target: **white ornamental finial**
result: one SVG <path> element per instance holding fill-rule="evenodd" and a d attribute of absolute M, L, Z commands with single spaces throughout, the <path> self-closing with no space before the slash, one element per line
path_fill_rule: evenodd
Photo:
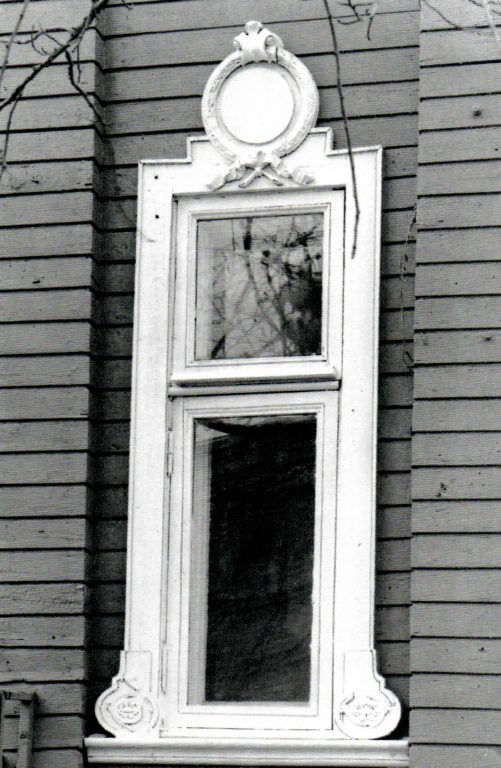
<path fill-rule="evenodd" d="M 245 31 L 235 37 L 233 42 L 236 49 L 241 53 L 242 61 L 242 65 L 252 62 L 259 62 L 263 61 L 272 62 L 276 62 L 277 58 L 278 48 L 283 48 L 283 43 L 279 36 L 267 29 L 258 21 L 248 21 L 245 26 Z"/>

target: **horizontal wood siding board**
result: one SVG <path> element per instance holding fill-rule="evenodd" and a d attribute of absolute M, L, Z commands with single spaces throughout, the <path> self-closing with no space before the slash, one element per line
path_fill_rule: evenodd
<path fill-rule="evenodd" d="M 458 96 L 499 92 L 500 64 L 496 61 L 486 63 L 470 64 L 457 64 L 446 67 L 422 67 L 420 74 L 420 88 L 423 98 Z"/>
<path fill-rule="evenodd" d="M 440 638 L 436 639 L 416 638 L 411 644 L 411 672 L 453 673 L 478 674 L 499 674 L 501 670 L 501 641 L 485 639 L 450 639 Z"/>
<path fill-rule="evenodd" d="M 445 709 L 497 709 L 499 704 L 499 679 L 494 675 L 414 674 L 413 679 L 413 691 L 411 704 L 413 708 L 430 708 L 437 707 Z"/>
<path fill-rule="evenodd" d="M 11 261 L 7 261 L 2 264 L 2 277 L 0 281 L 0 290 L 28 290 L 50 288 L 64 288 L 86 286 L 92 285 L 93 259 L 89 256 L 81 257 L 41 259 L 15 259 Z"/>
<path fill-rule="evenodd" d="M 476 262 L 499 261 L 501 257 L 501 226 L 485 229 L 476 228 L 464 230 L 421 230 L 419 234 L 419 243 L 417 249 L 417 256 L 421 265 L 443 262 L 454 262 L 459 269 L 459 262 Z M 428 285 L 428 291 L 433 290 L 431 281 Z M 483 284 L 478 280 L 478 286 Z"/>
<path fill-rule="evenodd" d="M 33 737 L 33 749 L 39 749 L 81 747 L 84 735 L 84 719 L 79 716 L 47 716 L 35 718 Z M 5 750 L 15 750 L 17 746 L 18 730 L 19 725 L 17 718 L 10 718 L 5 721 Z"/>
<path fill-rule="evenodd" d="M 416 744 L 411 744 L 410 751 L 410 758 L 413 765 L 426 766 L 426 768 L 458 768 L 458 766 L 475 766 L 475 768 L 499 768 L 499 748 L 495 746 L 458 746 L 449 744 L 432 746 Z"/>
<path fill-rule="evenodd" d="M 460 535 L 450 534 L 431 535 L 415 534 L 412 540 L 412 564 L 414 568 L 448 568 L 496 568 L 499 564 L 499 549 L 501 542 L 501 536 L 492 534 L 464 534 Z"/>
<path fill-rule="evenodd" d="M 448 637 L 471 638 L 501 638 L 501 605 L 478 605 L 470 603 L 438 604 L 432 603 L 413 604 L 411 622 L 411 632 L 414 637 Z"/>
<path fill-rule="evenodd" d="M 4 259 L 66 256 L 92 254 L 94 245 L 92 228 L 85 224 L 52 225 L 48 227 L 35 228 L 31 227 L 25 228 L 13 228 L 15 222 L 11 222 L 11 228 L 0 230 L 0 241 L 2 245 L 0 252 L 0 258 Z"/>
<path fill-rule="evenodd" d="M 415 501 L 413 505 L 412 526 L 413 533 L 498 533 L 501 529 L 499 514 L 499 503 L 495 501 L 461 501 L 439 500 L 437 501 Z"/>
<path fill-rule="evenodd" d="M 5 650 L 0 659 L 0 668 L 2 672 L 2 679 L 5 683 L 24 681 L 25 685 L 40 682 L 56 682 L 85 681 L 85 657 L 83 649 L 33 649 L 28 653 L 23 649 L 12 648 Z"/>
<path fill-rule="evenodd" d="M 88 354 L 89 350 L 91 327 L 88 321 L 75 322 L 45 323 L 40 324 L 30 323 L 0 325 L 0 348 L 3 355 L 54 354 L 64 353 L 75 354 Z"/>
<path fill-rule="evenodd" d="M 93 165 L 87 160 L 77 160 L 77 161 L 37 163 L 10 163 L 8 176 L 4 175 L 0 181 L 0 194 L 22 196 L 35 193 L 40 194 L 48 192 L 59 192 L 92 189 L 94 172 Z M 26 204 L 30 200 L 26 198 Z"/>
<path fill-rule="evenodd" d="M 86 483 L 88 479 L 88 459 L 87 452 L 72 452 L 61 454 L 52 453 L 14 454 L 0 454 L 0 471 L 3 484 L 9 485 L 49 484 L 70 483 Z"/>
<path fill-rule="evenodd" d="M 60 95 L 75 95 L 75 90 L 68 75 L 68 68 L 66 62 L 56 60 L 51 67 L 41 71 L 24 89 L 24 98 L 45 97 Z M 96 62 L 81 62 L 80 68 L 79 84 L 87 94 L 100 94 L 99 79 L 96 75 Z M 24 81 L 30 73 L 31 68 L 19 66 L 7 69 L 4 80 L 4 92 L 9 93 Z M 7 7 L 3 3 L 3 8 Z"/>
<path fill-rule="evenodd" d="M 493 398 L 501 396 L 501 364 L 481 364 L 475 365 L 458 364 L 454 365 L 436 365 L 432 367 L 416 366 L 414 381 L 414 392 L 416 400 L 442 397 L 443 398 Z"/>
<path fill-rule="evenodd" d="M 77 549 L 84 541 L 86 526 L 85 518 L 49 519 L 40 517 L 34 520 L 20 519 L 16 518 L 10 519 L 1 519 L 0 524 L 2 535 L 0 545 L 3 550 L 22 550 Z"/>
<path fill-rule="evenodd" d="M 411 727 L 413 735 L 413 743 L 428 743 L 481 744 L 490 744 L 498 746 L 501 741 L 501 712 L 468 710 L 436 710 L 432 711 L 413 709 L 411 713 Z"/>
<path fill-rule="evenodd" d="M 51 749 L 49 750 L 35 750 L 33 753 L 33 768 L 83 768 L 84 764 L 84 757 L 82 751 L 76 749 L 72 750 L 68 749 Z"/>
<path fill-rule="evenodd" d="M 85 485 L 51 486 L 41 485 L 43 486 L 20 486 L 0 487 L 0 506 L 5 517 L 31 517 L 35 519 L 39 517 L 56 517 L 60 518 L 76 516 L 81 516 L 86 507 L 87 490 Z"/>
<path fill-rule="evenodd" d="M 74 419 L 85 419 L 89 414 L 89 390 L 85 387 L 54 387 L 34 388 L 11 388 L 0 391 L 0 411 L 4 420 L 21 420 Z"/>
<path fill-rule="evenodd" d="M 69 615 L 73 614 L 81 615 L 86 611 L 87 591 L 85 585 L 78 583 L 58 583 L 54 584 L 2 584 L 2 603 L 0 607 L 1 615 L 35 615 L 46 614 L 55 615 L 62 614 Z"/>
<path fill-rule="evenodd" d="M 413 472 L 413 489 L 414 499 L 499 499 L 500 493 L 501 467 L 490 467 L 482 468 L 462 467 L 424 468 L 416 467 Z"/>
<path fill-rule="evenodd" d="M 86 687 L 79 683 L 38 683 L 36 692 L 37 696 L 37 714 L 41 716 L 59 714 L 83 714 L 85 711 L 87 694 Z M 22 684 L 7 684 L 2 681 L 2 688 L 14 692 L 23 688 Z"/>
<path fill-rule="evenodd" d="M 440 163 L 420 166 L 418 191 L 419 195 L 455 195 L 471 193 L 478 193 L 499 192 L 499 179 L 501 172 L 501 160 L 492 159 L 488 161 L 457 162 L 453 164 L 447 163 Z"/>
<path fill-rule="evenodd" d="M 81 616 L 47 617 L 21 617 L 17 616 L 4 618 L 0 617 L 0 642 L 3 647 L 42 647 L 46 648 L 59 647 L 81 647 L 84 641 L 85 617 Z"/>
<path fill-rule="evenodd" d="M 415 357 L 416 364 L 471 363 L 476 362 L 480 363 L 501 362 L 501 331 L 494 327 L 493 329 L 465 331 L 440 331 L 416 334 L 414 341 Z"/>
<path fill-rule="evenodd" d="M 484 63 L 491 61 L 497 61 L 499 57 L 499 52 L 491 30 L 486 26 L 474 30 L 466 31 L 459 29 L 454 29 L 449 26 L 448 28 L 428 33 L 424 32 L 421 36 L 420 59 L 422 67 L 433 67 L 445 64 L 464 64 L 477 62 Z M 463 13 L 463 8 L 461 8 L 461 16 Z M 469 8 L 465 3 L 465 9 Z"/>
<path fill-rule="evenodd" d="M 468 601 L 474 603 L 493 603 L 498 600 L 501 589 L 501 575 L 499 570 L 478 570 L 470 569 L 466 571 L 456 570 L 430 569 L 417 571 L 413 574 L 412 583 L 412 600 L 414 604 L 421 602 L 454 603 Z"/>
<path fill-rule="evenodd" d="M 68 192 L 62 194 L 47 193 L 43 194 L 34 194 L 28 197 L 21 195 L 0 197 L 0 220 L 4 226 L 11 226 L 70 223 L 91 222 L 93 215 L 93 191 L 82 191 Z"/>
<path fill-rule="evenodd" d="M 94 127 L 90 122 L 86 125 L 70 128 L 63 131 L 56 129 L 42 129 L 30 131 L 19 131 L 10 134 L 8 151 L 9 163 L 39 161 L 66 160 L 73 161 L 79 159 L 85 159 L 89 161 L 102 160 L 104 156 L 103 151 L 99 149 L 99 142 L 96 138 Z M 95 146 L 96 140 L 98 144 L 97 151 Z"/>
<path fill-rule="evenodd" d="M 472 35 L 471 28 L 480 29 L 488 26 L 488 20 L 481 5 L 479 6 L 475 4 L 463 6 L 460 0 L 435 0 L 433 4 L 427 5 L 422 8 L 421 21 L 421 26 L 422 34 L 431 31 L 444 29 L 448 30 L 456 27 L 464 30 L 465 35 Z"/>
<path fill-rule="evenodd" d="M 414 436 L 412 460 L 414 466 L 474 466 L 499 465 L 501 461 L 501 432 L 499 433 L 484 433 L 444 434 L 440 433 L 418 434 Z"/>
<path fill-rule="evenodd" d="M 84 582 L 86 575 L 86 554 L 79 548 L 78 550 L 58 551 L 7 551 L 2 556 L 2 570 L 0 574 L 3 581 L 10 582 L 32 582 L 77 581 Z"/>
<path fill-rule="evenodd" d="M 19 422 L 14 421 L 0 423 L 0 452 L 6 453 L 21 452 L 42 452 L 67 451 L 86 451 L 89 446 L 89 424 L 84 421 L 52 421 L 34 422 L 27 421 Z"/>
<path fill-rule="evenodd" d="M 457 297 L 417 298 L 415 309 L 415 330 L 464 329 L 493 328 L 493 318 L 501 316 L 501 296 L 484 295 L 480 296 Z"/>
<path fill-rule="evenodd" d="M 501 138 L 497 127 L 480 127 L 434 131 L 425 131 L 420 134 L 419 149 L 420 163 L 433 163 L 478 160 L 488 160 L 499 157 L 501 149 Z"/>
<path fill-rule="evenodd" d="M 89 381 L 91 362 L 89 354 L 79 355 L 49 356 L 3 357 L 0 361 L 0 385 L 7 387 L 52 386 L 57 385 L 87 385 Z"/>
<path fill-rule="evenodd" d="M 483 95 L 473 95 L 426 99 L 422 99 L 420 109 L 420 129 L 424 131 L 429 129 L 436 130 L 455 128 L 473 128 L 499 125 L 501 114 L 500 99 L 498 93 Z"/>
<path fill-rule="evenodd" d="M 430 296 L 437 295 L 443 296 L 460 295 L 497 294 L 501 292 L 501 267 L 496 263 L 483 263 L 459 264 L 425 264 L 421 266 L 416 277 L 416 295 L 420 297 L 424 295 Z"/>
<path fill-rule="evenodd" d="M 75 290 L 43 291 L 25 291 L 21 297 L 17 291 L 10 293 L 0 292 L 0 322 L 28 322 L 54 320 L 92 320 L 92 293 L 87 287 Z"/>
<path fill-rule="evenodd" d="M 501 205 L 501 194 L 492 194 L 488 196 L 468 194 L 469 195 L 422 197 L 419 204 L 417 221 L 419 229 L 468 228 L 472 227 L 495 226 L 499 224 L 499 212 Z"/>
<path fill-rule="evenodd" d="M 57 44 L 55 40 L 51 41 L 45 41 L 44 50 L 48 53 L 44 53 L 41 48 L 32 46 L 29 42 L 31 39 L 31 32 L 24 32 L 19 35 L 19 39 L 26 41 L 24 44 L 19 44 L 12 47 L 9 57 L 9 66 L 14 67 L 32 65 L 36 65 L 45 59 L 46 55 L 52 51 Z M 87 33 L 83 36 L 80 46 L 80 51 L 81 61 L 85 61 L 96 62 L 96 49 L 99 48 L 100 37 L 95 27 L 88 29 Z M 78 14 L 76 21 L 77 24 L 81 22 L 86 11 Z"/>

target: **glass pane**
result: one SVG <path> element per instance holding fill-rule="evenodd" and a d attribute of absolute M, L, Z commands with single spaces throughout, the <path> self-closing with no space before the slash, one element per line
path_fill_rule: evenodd
<path fill-rule="evenodd" d="M 197 231 L 195 356 L 196 360 L 304 356 L 320 355 L 321 349 L 323 212 L 284 215 L 244 217 L 198 221 Z"/>
<path fill-rule="evenodd" d="M 196 422 L 195 439 L 192 581 L 190 621 L 190 659 L 189 702 L 304 702 L 309 700 L 310 687 L 315 481 L 316 416 L 296 415 L 201 419 Z"/>

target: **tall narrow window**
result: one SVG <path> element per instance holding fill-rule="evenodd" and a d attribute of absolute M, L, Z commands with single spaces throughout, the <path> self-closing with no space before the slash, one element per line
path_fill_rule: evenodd
<path fill-rule="evenodd" d="M 397 726 L 401 707 L 377 671 L 374 643 L 375 495 L 381 149 L 332 150 L 330 130 L 314 129 L 319 97 L 309 72 L 274 33 L 251 21 L 235 40 L 236 48 L 214 71 L 205 89 L 201 112 L 208 137 L 191 140 L 186 161 L 145 161 L 140 175 L 129 499 L 126 628 L 120 671 L 95 707 L 99 721 L 115 738 L 88 738 L 89 761 L 105 764 L 353 765 L 405 767 L 407 744 L 383 739 Z M 357 209 L 353 182 L 357 178 Z"/>

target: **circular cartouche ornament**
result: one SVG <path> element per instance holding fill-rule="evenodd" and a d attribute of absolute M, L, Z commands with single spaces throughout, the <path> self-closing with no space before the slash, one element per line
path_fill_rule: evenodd
<path fill-rule="evenodd" d="M 219 153 L 240 168 L 270 167 L 276 170 L 280 165 L 280 158 L 290 153 L 302 143 L 315 123 L 318 113 L 318 92 L 311 74 L 298 58 L 283 48 L 282 40 L 255 20 L 245 24 L 245 31 L 234 39 L 236 51 L 225 58 L 210 76 L 205 89 L 202 102 L 202 117 L 207 136 Z"/>

